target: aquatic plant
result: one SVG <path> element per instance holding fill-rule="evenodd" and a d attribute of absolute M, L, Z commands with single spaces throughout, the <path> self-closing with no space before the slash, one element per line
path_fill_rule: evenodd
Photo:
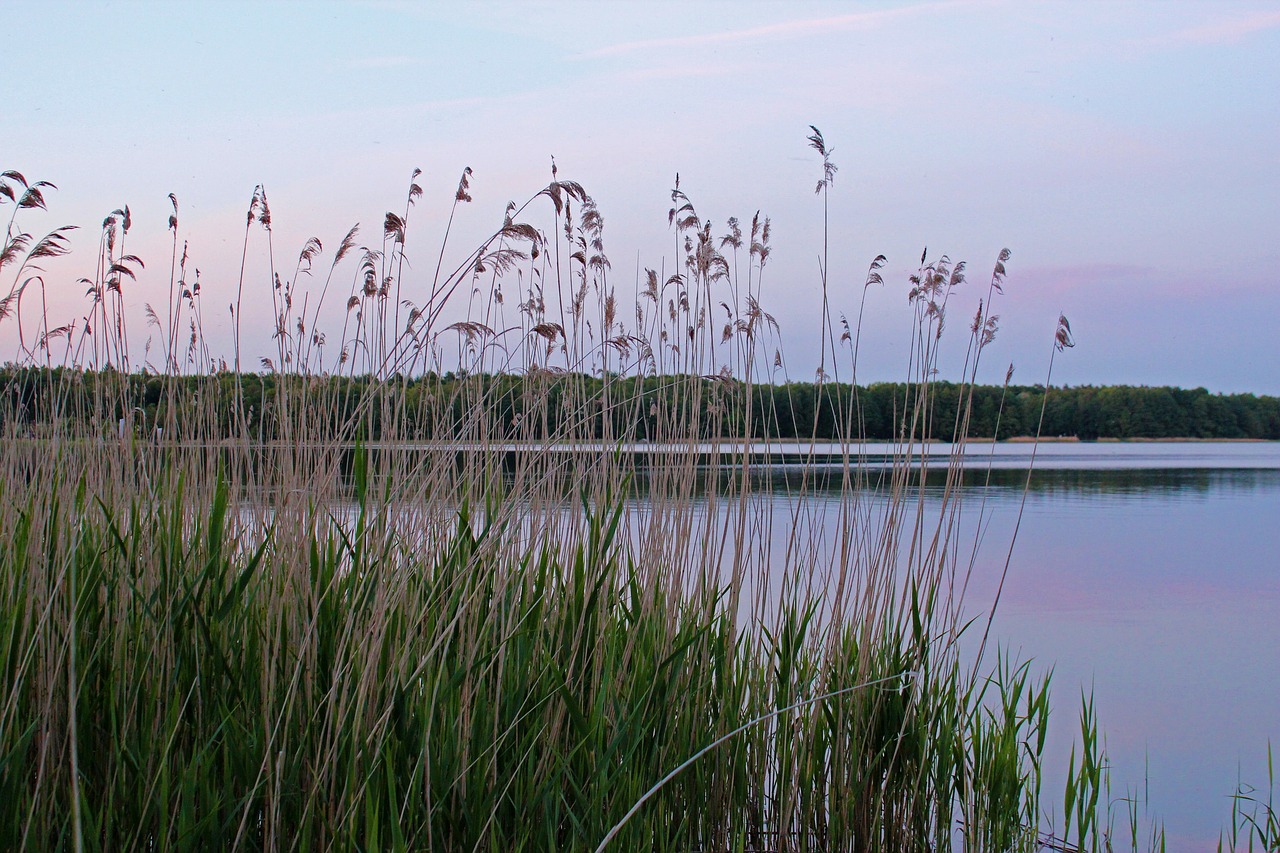
<path fill-rule="evenodd" d="M 4 390 L 0 470 L 0 651 L 0 845 L 7 848 L 340 847 L 416 849 L 1030 850 L 1042 844 L 1041 766 L 1049 708 L 1047 676 L 965 644 L 973 617 L 964 598 L 976 543 L 961 523 L 963 446 L 980 356 L 996 332 L 990 302 L 1002 289 L 1009 252 L 1002 252 L 974 321 L 954 414 L 937 423 L 938 338 L 966 265 L 925 255 L 909 283 L 911 366 L 895 406 L 895 455 L 887 471 L 868 467 L 858 398 L 840 397 L 833 443 L 806 442 L 797 479 L 780 489 L 769 476 L 778 411 L 753 405 L 757 387 L 787 380 L 778 324 L 764 307 L 771 222 L 757 213 L 746 236 L 735 217 L 720 242 L 675 180 L 670 218 L 675 256 L 645 272 L 633 295 L 634 323 L 609 272 L 602 214 L 582 185 L 561 179 L 553 163 L 551 179 L 471 250 L 453 254 L 447 238 L 475 175 L 463 170 L 429 280 L 407 265 L 409 216 L 422 194 L 414 170 L 402 213 L 386 213 L 381 243 L 360 247 L 354 226 L 339 243 L 315 298 L 307 287 L 324 245 L 306 240 L 289 280 L 277 271 L 266 190 L 253 190 L 233 301 L 233 352 L 220 357 L 205 335 L 202 288 L 180 241 L 174 197 L 168 310 L 147 314 L 161 340 L 158 366 L 130 349 L 123 285 L 144 268 L 122 245 L 131 224 L 127 205 L 106 217 L 84 317 L 53 330 L 43 313 L 29 337 L 19 300 L 34 279 L 17 280 L 2 306 L 20 328 L 18 362 Z M 241 321 L 245 303 L 271 297 L 274 349 L 251 379 Z M 1067 792 L 1068 832 L 1097 846 L 1096 764 Z M 862 317 L 835 340 L 823 263 L 821 383 L 842 347 L 855 377 Z M 35 261 L 61 253 L 64 229 L 34 243 L 10 221 L 2 260 L 27 275 Z M 921 442 L 949 430 L 959 439 L 936 500 L 923 498 L 931 467 Z M 8 171 L 0 185 L 17 211 L 44 204 L 43 185 Z M 352 261 L 350 295 L 336 320 L 320 310 Z M 824 207 L 835 171 L 817 128 Z M 866 286 L 882 284 L 883 257 L 872 262 Z"/>

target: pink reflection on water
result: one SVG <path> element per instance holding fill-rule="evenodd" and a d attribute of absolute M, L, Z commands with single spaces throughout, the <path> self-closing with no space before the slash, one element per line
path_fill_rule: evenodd
<path fill-rule="evenodd" d="M 1144 489 L 1137 473 L 1128 492 L 1031 494 L 995 625 L 1001 643 L 1046 668 L 1053 666 L 1056 716 L 1048 746 L 1052 762 L 1045 790 L 1058 791 L 1076 725 L 1078 691 L 1092 692 L 1112 766 L 1113 797 L 1124 796 L 1125 787 L 1150 791 L 1150 808 L 1165 821 L 1172 849 L 1211 849 L 1230 816 L 1230 799 L 1239 779 L 1265 785 L 1267 742 L 1280 742 L 1280 577 L 1276 557 L 1280 550 L 1280 472 L 1241 473 L 1189 480 L 1186 490 L 1161 480 L 1160 488 Z M 983 602 L 985 576 L 970 601 Z"/>

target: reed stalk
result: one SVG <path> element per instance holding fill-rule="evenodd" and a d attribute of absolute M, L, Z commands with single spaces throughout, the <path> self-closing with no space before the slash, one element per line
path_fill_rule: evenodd
<path fill-rule="evenodd" d="M 432 278 L 414 278 L 406 253 L 409 212 L 422 192 L 413 182 L 403 214 L 386 214 L 384 250 L 357 249 L 355 227 L 342 240 L 313 300 L 308 272 L 323 248 L 308 240 L 290 282 L 277 279 L 265 191 L 254 189 L 233 301 L 234 350 L 227 359 L 204 337 L 199 283 L 188 285 L 174 211 L 164 372 L 130 373 L 121 281 L 142 269 L 113 242 L 128 209 L 105 228 L 81 346 L 59 367 L 38 364 L 25 348 L 0 400 L 0 538 L 12 543 L 0 561 L 0 838 L 3 848 L 152 849 L 175 847 L 622 850 L 1031 850 L 1037 848 L 1049 683 L 1023 664 L 964 651 L 968 615 L 958 571 L 973 572 L 959 486 L 971 393 L 952 425 L 932 416 L 942 315 L 964 265 L 924 261 L 912 287 L 912 363 L 891 458 L 871 468 L 854 389 L 826 382 L 838 413 L 828 454 L 806 438 L 797 479 L 778 479 L 780 416 L 770 389 L 787 378 L 775 319 L 761 306 L 770 220 L 752 219 L 745 283 L 736 269 L 742 230 L 730 219 L 731 266 L 677 181 L 671 217 L 674 255 L 652 265 L 628 323 L 609 282 L 600 211 L 585 189 L 553 175 L 478 246 L 459 255 L 447 242 L 473 174 L 467 168 L 452 201 Z M 253 374 L 241 326 L 244 297 L 265 286 L 274 295 L 275 359 Z M 332 353 L 321 308 L 340 264 L 352 256 L 357 266 Z M 920 449 L 946 425 L 958 440 L 939 491 Z M 823 248 L 822 361 L 835 357 Z M 254 223 L 267 230 L 266 264 L 252 265 Z M 192 335 L 185 361 L 175 356 L 184 302 Z M 10 220 L 4 263 L 27 251 Z M 980 309 L 969 382 L 988 326 Z M 824 146 L 823 216 L 834 170 Z M 818 410 L 789 418 L 817 431 Z M 844 337 L 856 377 L 858 336 Z M 519 321 L 502 328 L 511 295 Z M 2 185 L 32 192 L 16 172 Z M 881 283 L 877 257 L 866 284 Z"/>

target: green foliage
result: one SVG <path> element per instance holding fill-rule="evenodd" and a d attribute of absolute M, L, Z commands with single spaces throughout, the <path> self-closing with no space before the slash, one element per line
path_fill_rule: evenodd
<path fill-rule="evenodd" d="M 362 484 L 349 512 L 293 542 L 278 541 L 274 529 L 237 526 L 227 479 L 218 474 L 202 499 L 178 476 L 166 490 L 135 500 L 120 514 L 101 498 L 67 506 L 54 492 L 31 493 L 23 510 L 7 514 L 0 532 L 14 546 L 0 554 L 0 617 L 9 690 L 0 744 L 3 846 L 58 846 L 72 835 L 67 752 L 74 721 L 83 840 L 87 848 L 160 847 L 388 846 L 447 849 L 574 849 L 593 845 L 660 776 L 699 747 L 767 708 L 783 709 L 802 697 L 919 668 L 922 651 L 913 639 L 885 637 L 869 650 L 851 625 L 820 644 L 813 607 L 793 611 L 758 643 L 737 632 L 717 590 L 671 599 L 669 588 L 642 586 L 616 540 L 623 506 L 585 507 L 581 537 L 566 552 L 545 541 L 521 553 L 508 550 L 501 505 L 490 503 L 482 520 L 459 507 L 451 533 L 425 548 L 381 527 Z M 687 849 L 695 838 L 721 849 L 764 844 L 780 833 L 828 845 L 900 850 L 945 838 L 955 787 L 1026 810 L 1021 720 L 982 713 L 953 662 L 941 674 L 794 709 L 711 754 L 666 786 L 618 836 L 615 849 Z M 996 779 L 984 743 L 1003 737 L 1008 780 Z M 971 745 L 976 762 L 948 763 L 953 737 Z M 50 590 L 52 612 L 40 615 L 32 585 Z M 40 546 L 32 550 L 32 519 L 42 519 Z M 1021 681 L 1003 699 L 1019 702 Z"/>
<path fill-rule="evenodd" d="M 1262 853 L 1280 850 L 1280 805 L 1276 800 L 1276 779 L 1273 746 L 1268 742 L 1267 753 L 1267 786 L 1265 792 L 1252 785 L 1241 782 L 1232 796 L 1232 813 L 1228 832 L 1219 840 L 1218 851 L 1224 850 L 1223 844 L 1228 842 L 1230 850 L 1256 850 Z"/>
<path fill-rule="evenodd" d="M 740 437 L 749 419 L 752 438 L 839 440 L 848 436 L 883 441 L 900 437 L 920 399 L 913 384 L 881 383 L 856 388 L 840 383 L 756 384 L 749 393 L 710 378 L 692 376 L 632 377 L 476 375 L 464 376 L 427 374 L 384 385 L 366 376 L 333 376 L 306 380 L 317 406 L 314 417 L 334 425 L 359 421 L 364 435 L 374 441 L 427 433 L 465 435 L 483 418 L 483 431 L 510 440 L 541 440 L 563 432 L 571 418 L 586 440 L 629 434 L 640 440 L 662 441 L 673 437 L 671 425 L 693 421 L 692 402 L 717 414 L 702 421 L 702 438 Z M 956 424 L 967 421 L 967 437 L 1003 439 L 1034 435 L 1044 406 L 1044 436 L 1131 439 L 1189 438 L 1280 440 L 1280 398 L 1247 394 L 1211 394 L 1204 389 L 1118 386 L 1053 388 L 1047 399 L 1042 386 L 985 386 L 930 382 L 926 438 L 952 440 Z M 238 430 L 237 411 L 244 412 L 254 435 L 265 440 L 282 439 L 281 388 L 303 380 L 271 374 L 188 376 L 175 379 L 137 374 L 127 375 L 117 397 L 105 405 L 94 405 L 100 383 L 116 384 L 116 377 L 64 368 L 0 368 L 0 385 L 10 396 L 0 415 L 14 419 L 25 434 L 46 435 L 58 420 L 71 418 L 95 425 L 106 435 L 125 417 L 139 434 L 190 416 L 203 396 L 216 415 L 215 435 L 230 437 Z M 398 409 L 398 420 L 386 423 L 384 401 Z M 855 409 L 859 415 L 852 430 L 846 421 Z"/>
<path fill-rule="evenodd" d="M 15 209 L 0 264 L 16 266 L 11 319 L 20 339 L 16 363 L 0 370 L 0 542 L 0 763 L 0 848 L 579 850 L 610 842 L 617 850 L 1024 850 L 1033 845 L 1048 810 L 1040 798 L 1049 690 L 1023 665 L 965 650 L 967 619 L 955 578 L 967 559 L 956 523 L 964 499 L 962 449 L 935 470 L 948 484 L 940 508 L 918 500 L 927 478 L 910 441 L 875 478 L 856 464 L 860 439 L 1068 434 L 1127 437 L 1151 433 L 1280 437 L 1276 400 L 1157 390 L 975 386 L 978 357 L 997 329 L 990 305 L 1006 284 L 1004 249 L 974 321 L 959 385 L 934 380 L 948 297 L 965 283 L 965 263 L 925 259 L 910 280 L 910 383 L 855 386 L 826 380 L 844 358 L 855 377 L 862 309 L 837 338 L 823 264 L 822 382 L 787 383 L 776 321 L 762 307 L 771 222 L 759 215 L 718 242 L 676 180 L 669 219 L 677 255 L 647 270 L 632 324 L 609 279 L 601 212 L 579 183 L 552 178 L 450 271 L 443 263 L 454 213 L 472 198 L 463 170 L 430 281 L 404 280 L 410 212 L 422 195 L 415 169 L 402 212 L 386 214 L 381 248 L 358 248 L 355 227 L 341 240 L 324 283 L 305 288 L 322 243 L 308 239 L 291 278 L 275 259 L 266 189 L 253 189 L 232 308 L 233 353 L 217 357 L 204 337 L 201 285 L 180 245 L 174 196 L 169 304 L 147 314 L 160 340 L 160 367 L 131 353 L 124 298 L 143 261 L 124 252 L 128 207 L 106 217 L 84 312 L 62 327 L 17 309 L 30 262 L 66 253 L 61 228 L 38 243 L 15 225 L 18 208 L 44 207 L 43 186 L 11 171 L 0 176 Z M 755 439 L 830 438 L 847 462 L 822 497 L 841 522 L 828 534 L 810 507 L 820 472 L 802 452 L 784 502 L 756 475 Z M 1111 830 L 1091 706 L 1066 792 L 1067 833 L 1094 848 Z M 275 326 L 261 375 L 242 368 L 242 305 L 265 305 L 269 293 Z M 339 329 L 323 330 L 320 306 L 344 257 L 358 264 Z M 824 157 L 823 203 L 836 173 L 817 128 L 810 140 Z M 882 285 L 883 255 L 872 261 L 865 286 Z M 543 228 L 524 220 L 533 202 L 545 203 Z M 1054 351 L 1071 344 L 1063 317 Z"/>

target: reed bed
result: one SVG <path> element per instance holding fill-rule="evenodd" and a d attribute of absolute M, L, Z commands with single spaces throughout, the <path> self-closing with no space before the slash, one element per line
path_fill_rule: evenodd
<path fill-rule="evenodd" d="M 671 191 L 673 250 L 629 290 L 616 284 L 604 249 L 604 218 L 584 188 L 553 176 L 472 252 L 433 251 L 406 265 L 408 222 L 421 196 L 416 171 L 401 212 L 386 214 L 381 242 L 362 248 L 354 227 L 328 256 L 318 239 L 306 242 L 291 273 L 277 272 L 266 191 L 257 188 L 247 211 L 243 273 L 234 293 L 203 293 L 181 241 L 175 198 L 169 305 L 146 308 L 152 345 L 137 354 L 123 307 L 142 260 L 126 253 L 127 206 L 106 218 L 83 317 L 61 326 L 32 307 L 43 293 L 42 260 L 65 252 L 65 229 L 38 240 L 20 232 L 20 212 L 44 205 L 45 186 L 5 172 L 5 199 L 14 203 L 1 273 L 14 284 L 0 314 L 19 331 L 19 351 L 1 409 L 0 606 L 0 847 L 7 849 L 823 850 L 966 850 L 1101 849 L 1115 839 L 1092 718 L 1060 813 L 1041 794 L 1041 770 L 1049 713 L 1048 680 L 988 645 L 992 602 L 965 602 L 977 537 L 962 521 L 961 450 L 944 465 L 921 462 L 923 436 L 967 435 L 965 405 L 953 423 L 933 423 L 930 394 L 951 295 L 978 290 L 966 359 L 957 371 L 963 397 L 994 334 L 1008 251 L 978 288 L 966 282 L 965 264 L 925 257 L 909 283 L 911 359 L 891 470 L 864 467 L 857 394 L 838 395 L 840 437 L 792 468 L 787 489 L 776 489 L 760 449 L 778 425 L 754 419 L 756 387 L 787 377 L 778 327 L 768 312 L 769 219 L 731 220 L 720 238 L 677 184 Z M 824 237 L 819 383 L 856 383 L 861 306 L 847 318 L 827 295 Z M 253 384 L 240 312 L 271 297 L 276 324 Z M 205 300 L 231 305 L 233 353 L 220 357 L 205 333 Z M 824 141 L 814 128 L 824 201 L 836 174 Z M 461 177 L 447 221 L 470 200 L 470 169 Z M 881 256 L 870 265 L 864 289 L 883 286 Z M 1072 342 L 1062 319 L 1049 358 Z"/>

